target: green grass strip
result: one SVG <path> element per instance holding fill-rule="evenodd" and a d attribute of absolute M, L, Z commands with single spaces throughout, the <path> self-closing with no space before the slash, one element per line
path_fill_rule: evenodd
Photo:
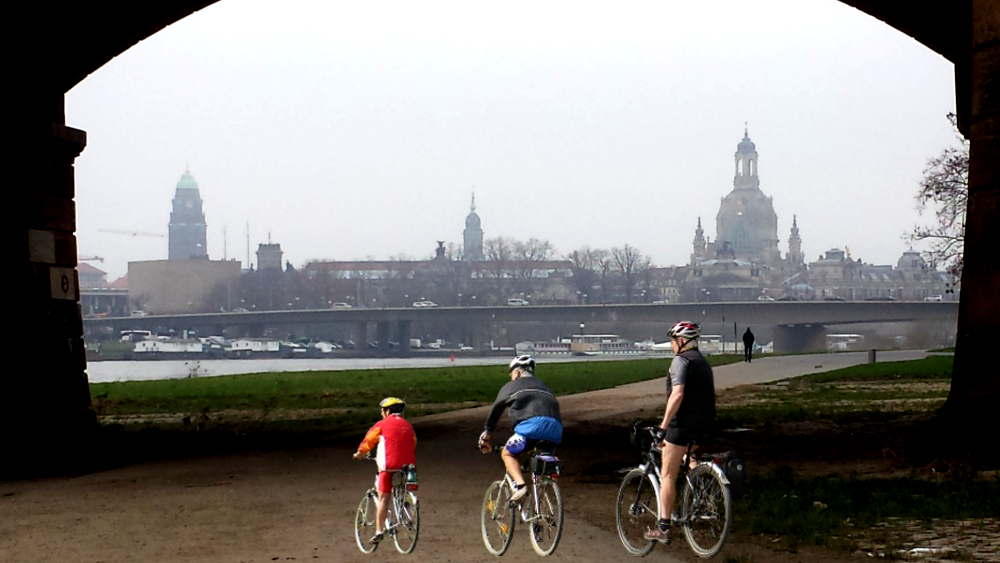
<path fill-rule="evenodd" d="M 509 380 L 504 366 L 448 366 L 435 368 L 306 372 L 263 373 L 243 375 L 133 382 L 91 384 L 91 393 L 102 412 L 115 415 L 191 412 L 208 408 L 212 410 L 330 409 L 372 409 L 385 396 L 399 396 L 411 404 L 436 405 L 474 402 L 479 403 L 492 402 L 501 386 Z M 536 373 L 558 396 L 606 388 L 665 376 L 671 362 L 667 359 L 644 359 L 629 361 L 594 361 L 540 364 Z M 736 356 L 709 356 L 710 364 L 719 365 L 740 361 Z"/>
<path fill-rule="evenodd" d="M 806 375 L 799 377 L 804 381 L 819 383 L 837 381 L 884 381 L 894 379 L 950 379 L 952 374 L 953 356 L 930 356 L 924 359 L 893 362 L 885 362 L 859 365 L 826 372 Z"/>
<path fill-rule="evenodd" d="M 890 517 L 918 520 L 990 518 L 1000 513 L 1000 481 L 995 478 L 970 481 L 946 480 L 937 481 L 906 479 L 841 479 L 796 477 L 790 469 L 783 468 L 771 474 L 748 479 L 745 496 L 736 503 L 737 525 L 741 533 L 781 535 L 791 545 L 822 545 L 846 536 L 850 530 L 865 530 Z"/>

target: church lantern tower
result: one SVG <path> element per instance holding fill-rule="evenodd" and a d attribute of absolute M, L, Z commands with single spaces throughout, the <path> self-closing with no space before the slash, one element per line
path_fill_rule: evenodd
<path fill-rule="evenodd" d="M 172 205 L 172 211 L 170 215 L 169 230 L 168 258 L 171 260 L 208 259 L 206 231 L 207 227 L 198 185 L 187 169 L 176 185 L 176 190 Z"/>
<path fill-rule="evenodd" d="M 473 192 L 470 212 L 465 221 L 465 229 L 463 233 L 463 247 L 465 260 L 470 261 L 481 261 L 484 259 L 483 248 L 483 232 L 481 228 L 481 222 L 476 210 L 474 193 Z"/>
<path fill-rule="evenodd" d="M 798 266 L 804 264 L 804 257 L 801 248 L 801 239 L 799 235 L 799 230 L 797 226 L 797 217 L 793 215 L 793 224 L 788 241 L 788 253 L 787 255 L 788 263 L 794 266 Z"/>
<path fill-rule="evenodd" d="M 707 245 L 707 241 L 704 235 L 704 231 L 701 224 L 701 218 L 698 216 L 698 221 L 693 242 L 693 252 L 691 258 L 691 264 L 694 265 L 702 261 L 706 258 Z"/>
<path fill-rule="evenodd" d="M 734 157 L 735 167 L 733 190 L 722 200 L 717 218 L 716 247 L 729 249 L 737 259 L 757 263 L 776 265 L 780 257 L 778 249 L 777 219 L 772 200 L 761 191 L 758 173 L 758 153 L 746 130 L 744 136 L 739 143 Z"/>

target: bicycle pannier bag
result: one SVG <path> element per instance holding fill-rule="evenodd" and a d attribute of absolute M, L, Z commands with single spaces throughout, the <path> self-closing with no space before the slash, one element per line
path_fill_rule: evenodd
<path fill-rule="evenodd" d="M 739 498 L 743 492 L 746 474 L 744 462 L 737 452 L 733 451 L 727 451 L 723 456 L 723 469 L 726 476 L 730 483 L 730 490 L 733 498 Z"/>
<path fill-rule="evenodd" d="M 557 458 L 553 456 L 543 455 L 537 455 L 531 459 L 531 472 L 537 475 L 543 475 L 556 476 L 561 474 L 562 470 L 562 462 Z"/>

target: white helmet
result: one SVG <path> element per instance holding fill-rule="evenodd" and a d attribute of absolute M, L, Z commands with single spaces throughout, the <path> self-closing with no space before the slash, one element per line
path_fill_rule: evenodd
<path fill-rule="evenodd" d="M 514 370 L 516 368 L 520 368 L 532 373 L 535 366 L 535 359 L 530 355 L 521 355 L 512 360 L 509 365 L 509 372 Z"/>

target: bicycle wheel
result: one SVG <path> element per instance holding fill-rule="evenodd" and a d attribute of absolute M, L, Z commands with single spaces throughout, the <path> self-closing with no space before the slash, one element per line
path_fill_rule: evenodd
<path fill-rule="evenodd" d="M 732 520 L 732 502 L 729 488 L 715 471 L 708 464 L 699 464 L 690 474 L 690 487 L 686 487 L 683 493 L 682 512 L 681 516 L 685 535 L 692 550 L 701 557 L 712 557 L 718 554 L 727 538 Z"/>
<path fill-rule="evenodd" d="M 399 552 L 405 554 L 411 553 L 414 549 L 419 535 L 419 504 L 415 493 L 405 490 L 398 501 L 399 508 L 396 518 L 396 526 L 394 530 L 394 538 L 396 546 Z"/>
<path fill-rule="evenodd" d="M 509 546 L 512 537 L 515 520 L 515 511 L 510 502 L 510 490 L 505 480 L 493 482 L 488 489 L 484 498 L 482 510 L 482 534 L 485 545 L 490 553 L 497 556 L 503 555 Z"/>
<path fill-rule="evenodd" d="M 642 469 L 636 468 L 625 475 L 618 494 L 616 513 L 616 520 L 619 536 L 624 546 L 629 553 L 636 556 L 645 556 L 651 552 L 657 542 L 644 539 L 645 531 L 657 525 L 659 493 L 652 476 L 647 476 Z"/>
<path fill-rule="evenodd" d="M 544 556 L 552 554 L 556 548 L 561 536 L 563 521 L 563 499 L 559 488 L 556 482 L 548 478 L 542 478 L 539 483 L 537 491 L 538 507 L 538 514 L 534 514 L 535 518 L 531 523 L 530 534 L 533 548 L 539 555 Z"/>
<path fill-rule="evenodd" d="M 365 553 L 373 553 L 378 545 L 370 543 L 371 538 L 375 535 L 376 529 L 377 495 L 376 489 L 372 488 L 367 491 L 360 504 L 356 513 L 355 526 L 355 533 L 357 544 L 360 550 Z"/>

